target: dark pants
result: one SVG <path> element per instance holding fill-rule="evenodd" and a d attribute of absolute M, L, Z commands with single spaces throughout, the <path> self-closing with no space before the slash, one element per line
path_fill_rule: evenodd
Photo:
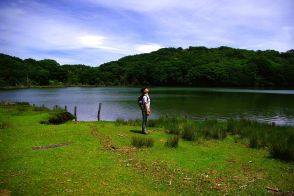
<path fill-rule="evenodd" d="M 142 131 L 143 133 L 147 132 L 147 123 L 148 117 L 146 112 L 142 110 Z"/>

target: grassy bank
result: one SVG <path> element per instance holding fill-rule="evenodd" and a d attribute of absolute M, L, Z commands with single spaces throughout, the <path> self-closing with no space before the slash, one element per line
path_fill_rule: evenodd
<path fill-rule="evenodd" d="M 292 162 L 287 162 L 273 158 L 267 145 L 249 149 L 250 137 L 245 134 L 246 127 L 258 126 L 253 124 L 241 126 L 240 122 L 233 120 L 227 124 L 213 121 L 193 123 L 181 120 L 168 120 L 163 118 L 156 121 L 150 121 L 151 128 L 149 135 L 142 135 L 137 121 L 97 122 L 69 122 L 59 125 L 39 124 L 47 120 L 57 112 L 41 108 L 36 109 L 27 105 L 0 106 L 0 192 L 10 192 L 14 195 L 57 195 L 124 194 L 147 195 L 171 195 L 186 194 L 191 195 L 240 194 L 263 195 L 275 192 L 288 193 L 294 191 L 294 166 Z M 133 146 L 134 142 L 138 144 L 141 138 L 146 139 L 147 147 L 139 148 Z M 179 135 L 179 137 L 170 138 L 175 135 Z M 189 130 L 197 130 L 190 133 Z"/>
<path fill-rule="evenodd" d="M 262 123 L 250 120 L 242 119 L 237 120 L 233 119 L 230 119 L 226 122 L 214 120 L 194 121 L 189 119 L 176 117 L 161 117 L 158 119 L 153 119 L 149 121 L 149 126 L 154 127 L 161 127 L 165 129 L 167 133 L 181 136 L 183 140 L 194 141 L 213 139 L 223 140 L 229 135 L 233 137 L 236 142 L 240 142 L 251 148 L 262 148 L 269 151 L 270 155 L 274 158 L 280 159 L 286 161 L 294 161 L 294 127 L 290 126 L 278 126 L 273 123 L 273 124 Z M 126 120 L 118 119 L 115 124 L 122 125 L 140 125 L 140 120 Z"/>

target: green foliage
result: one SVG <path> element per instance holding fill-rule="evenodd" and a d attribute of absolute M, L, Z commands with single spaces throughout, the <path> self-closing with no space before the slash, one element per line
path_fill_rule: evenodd
<path fill-rule="evenodd" d="M 26 59 L 24 60 L 4 54 L 0 54 L 0 87 L 11 86 L 29 86 L 39 85 L 44 86 L 49 85 L 53 86 L 68 85 L 117 85 L 121 86 L 128 85 L 176 86 L 250 86 L 254 87 L 263 86 L 294 86 L 294 54 L 293 50 L 282 53 L 273 50 L 259 51 L 255 51 L 231 48 L 222 46 L 218 48 L 194 47 L 190 47 L 186 49 L 178 48 L 163 48 L 157 51 L 149 53 L 123 57 L 117 61 L 108 62 L 97 67 L 93 67 L 82 65 L 59 65 L 56 61 L 48 59 L 38 61 L 33 59 Z"/>
<path fill-rule="evenodd" d="M 41 121 L 41 124 L 55 124 L 55 125 L 64 123 L 68 121 L 70 121 L 74 119 L 74 117 L 71 113 L 67 112 L 59 111 L 54 112 L 51 116 L 50 116 L 48 121 Z"/>
<path fill-rule="evenodd" d="M 174 148 L 178 147 L 178 145 L 180 138 L 178 135 L 172 135 L 169 137 L 168 138 L 165 144 L 167 147 Z"/>
<path fill-rule="evenodd" d="M 136 136 L 132 137 L 132 139 L 131 144 L 135 147 L 141 148 L 144 147 L 152 147 L 154 144 L 154 140 L 153 138 L 149 138 L 143 137 Z"/>

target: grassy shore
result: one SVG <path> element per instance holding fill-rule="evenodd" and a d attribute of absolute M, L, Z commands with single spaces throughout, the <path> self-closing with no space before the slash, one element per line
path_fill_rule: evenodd
<path fill-rule="evenodd" d="M 0 106 L 0 193 L 10 193 L 14 195 L 86 195 L 101 194 L 106 195 L 113 194 L 156 195 L 219 195 L 227 194 L 234 195 L 262 195 L 274 193 L 293 193 L 294 187 L 294 162 L 285 162 L 272 156 L 268 147 L 257 140 L 259 148 L 249 148 L 250 140 L 245 131 L 262 125 L 244 123 L 242 126 L 233 120 L 226 124 L 211 122 L 190 124 L 168 123 L 171 127 L 160 126 L 160 122 L 150 122 L 151 128 L 149 136 L 140 134 L 140 126 L 135 122 L 118 121 L 114 122 L 69 122 L 60 125 L 40 124 L 58 112 L 19 104 L 12 106 Z M 202 134 L 194 135 L 190 142 L 184 135 L 190 135 L 189 130 L 196 128 L 202 129 Z M 139 148 L 132 145 L 135 137 L 137 141 L 143 138 L 147 141 L 147 147 Z M 179 139 L 179 143 L 175 145 L 167 145 L 167 141 L 175 141 Z M 220 130 L 226 130 L 223 136 Z M 169 138 L 178 135 L 175 140 Z M 290 127 L 286 129 L 291 133 Z M 218 130 L 215 136 L 214 130 Z M 161 123 L 165 122 L 161 118 Z"/>

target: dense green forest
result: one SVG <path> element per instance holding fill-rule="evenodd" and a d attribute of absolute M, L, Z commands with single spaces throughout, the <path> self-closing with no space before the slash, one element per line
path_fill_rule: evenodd
<path fill-rule="evenodd" d="M 22 86 L 27 87 L 33 86 L 84 85 L 116 85 L 120 86 L 131 85 L 172 86 L 236 86 L 259 87 L 264 86 L 287 87 L 294 87 L 294 50 L 290 50 L 286 52 L 280 52 L 272 50 L 260 51 L 256 51 L 241 49 L 236 49 L 222 46 L 218 48 L 194 47 L 190 47 L 186 49 L 178 48 L 162 48 L 157 51 L 149 53 L 123 57 L 117 61 L 108 62 L 97 67 L 93 67 L 84 65 L 60 65 L 54 60 L 47 59 L 43 60 L 25 59 L 25 60 L 0 53 L 0 87 Z"/>

